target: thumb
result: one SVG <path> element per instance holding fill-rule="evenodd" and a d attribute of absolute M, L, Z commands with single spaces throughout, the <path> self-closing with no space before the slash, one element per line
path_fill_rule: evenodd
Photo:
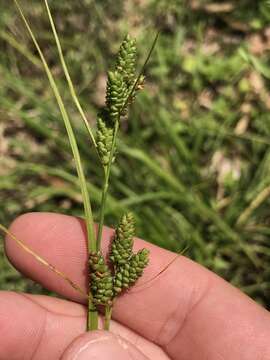
<path fill-rule="evenodd" d="M 139 350 L 132 344 L 126 340 L 119 336 L 106 331 L 92 331 L 84 334 L 75 339 L 68 347 L 65 351 L 61 358 L 63 360 L 107 360 L 111 359 L 126 360 L 147 360 L 148 358 Z"/>

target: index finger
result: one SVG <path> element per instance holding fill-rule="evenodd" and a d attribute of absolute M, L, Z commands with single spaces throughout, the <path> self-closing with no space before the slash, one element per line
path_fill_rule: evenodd
<path fill-rule="evenodd" d="M 265 359 L 270 358 L 270 348 L 268 342 L 270 334 L 270 318 L 269 313 L 250 299 L 208 270 L 183 257 L 179 257 L 170 267 L 153 281 L 123 295 L 116 302 L 113 313 L 115 319 L 163 347 L 172 358 L 184 360 L 189 359 Z M 83 288 L 87 289 L 87 251 L 84 221 L 73 217 L 63 215 L 44 213 L 33 213 L 19 217 L 11 226 L 12 232 L 60 270 L 66 273 L 70 278 Z M 82 301 L 81 297 L 65 282 L 47 269 L 43 267 L 30 256 L 24 253 L 10 238 L 6 240 L 6 250 L 9 257 L 15 266 L 25 274 L 46 287 L 76 301 Z M 150 266 L 146 269 L 141 284 L 152 278 L 174 258 L 174 254 L 136 238 L 134 249 L 145 247 L 151 249 Z M 112 230 L 106 228 L 104 232 L 103 243 L 104 253 L 108 248 Z"/>

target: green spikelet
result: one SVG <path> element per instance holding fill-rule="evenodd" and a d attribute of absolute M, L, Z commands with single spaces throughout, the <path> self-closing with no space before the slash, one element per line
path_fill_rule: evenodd
<path fill-rule="evenodd" d="M 109 162 L 110 154 L 111 148 L 112 150 L 113 133 L 113 129 L 106 127 L 106 125 L 102 119 L 98 117 L 97 124 L 97 147 L 100 158 L 103 165 L 106 166 Z"/>
<path fill-rule="evenodd" d="M 129 88 L 134 82 L 135 76 L 135 67 L 137 51 L 135 39 L 132 39 L 128 34 L 123 41 L 120 47 L 117 58 L 116 65 L 116 70 L 121 74 L 122 74 L 124 80 Z"/>
<path fill-rule="evenodd" d="M 104 259 L 100 251 L 98 252 L 90 253 L 89 258 L 90 277 L 91 281 L 90 286 L 90 290 L 93 297 L 93 301 L 95 305 L 111 305 L 113 297 L 113 278 L 111 274 L 110 270 L 106 264 Z"/>
<path fill-rule="evenodd" d="M 116 267 L 127 262 L 131 258 L 132 254 L 133 243 L 133 239 L 135 232 L 135 225 L 134 218 L 131 212 L 123 215 L 116 229 L 114 238 L 111 246 L 111 250 L 110 259 Z"/>
<path fill-rule="evenodd" d="M 126 108 L 127 107 L 123 108 L 127 99 L 128 93 L 128 89 L 122 75 L 117 71 L 111 71 L 108 73 L 108 77 L 106 93 L 106 104 L 108 112 L 112 121 L 114 122 L 118 120 L 118 118 L 126 113 Z"/>
<path fill-rule="evenodd" d="M 122 264 L 117 270 L 114 277 L 114 283 L 113 290 L 116 295 L 126 289 L 130 288 L 141 276 L 143 272 L 149 261 L 149 250 L 145 249 L 141 249 L 137 254 L 132 255 L 131 259 L 126 263 Z"/>

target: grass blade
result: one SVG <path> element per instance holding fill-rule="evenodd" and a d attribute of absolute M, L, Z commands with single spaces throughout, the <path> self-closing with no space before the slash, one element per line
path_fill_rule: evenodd
<path fill-rule="evenodd" d="M 96 251 L 96 243 L 92 210 L 85 177 L 77 143 L 71 123 L 68 114 L 66 110 L 61 96 L 55 81 L 45 58 L 42 51 L 28 22 L 24 15 L 22 10 L 17 0 L 14 0 L 15 4 L 18 9 L 22 19 L 27 29 L 38 52 L 42 62 L 58 105 L 65 125 L 69 140 L 75 162 L 78 176 L 80 183 L 81 191 L 83 199 L 86 222 L 87 233 L 88 243 L 88 251 Z M 97 311 L 91 311 L 90 314 L 90 318 L 88 324 L 90 323 L 90 329 L 97 329 L 98 325 L 98 316 Z"/>
<path fill-rule="evenodd" d="M 82 118 L 89 135 L 92 142 L 96 150 L 98 148 L 97 147 L 94 135 L 90 126 L 88 122 L 85 114 L 81 106 L 79 101 L 72 81 L 66 64 L 61 45 L 60 41 L 55 25 L 48 2 L 47 0 L 44 0 L 49 19 L 58 51 L 60 60 L 62 65 L 63 69 L 69 88 L 71 96 Z"/>

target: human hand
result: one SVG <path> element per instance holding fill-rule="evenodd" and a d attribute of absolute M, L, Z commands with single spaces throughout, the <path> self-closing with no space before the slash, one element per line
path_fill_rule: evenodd
<path fill-rule="evenodd" d="M 122 295 L 115 303 L 110 333 L 103 331 L 85 333 L 86 311 L 83 297 L 73 289 L 62 279 L 40 264 L 30 255 L 26 253 L 12 239 L 6 238 L 6 251 L 10 260 L 22 273 L 69 300 L 64 300 L 45 296 L 24 294 L 2 291 L 0 295 L 0 360 L 56 359 L 71 360 L 97 359 L 140 360 L 148 359 L 163 360 L 270 360 L 270 314 L 238 290 L 211 272 L 188 259 L 181 256 L 165 271 L 152 282 L 148 282 L 176 256 L 172 253 L 138 239 L 135 242 L 135 250 L 144 247 L 150 248 L 150 263 L 140 281 L 127 293 Z M 87 291 L 87 250 L 84 224 L 82 220 L 69 216 L 46 213 L 32 213 L 18 217 L 9 230 L 57 268 L 65 273 L 76 283 Z M 104 253 L 108 248 L 112 230 L 105 228 L 102 246 Z"/>

